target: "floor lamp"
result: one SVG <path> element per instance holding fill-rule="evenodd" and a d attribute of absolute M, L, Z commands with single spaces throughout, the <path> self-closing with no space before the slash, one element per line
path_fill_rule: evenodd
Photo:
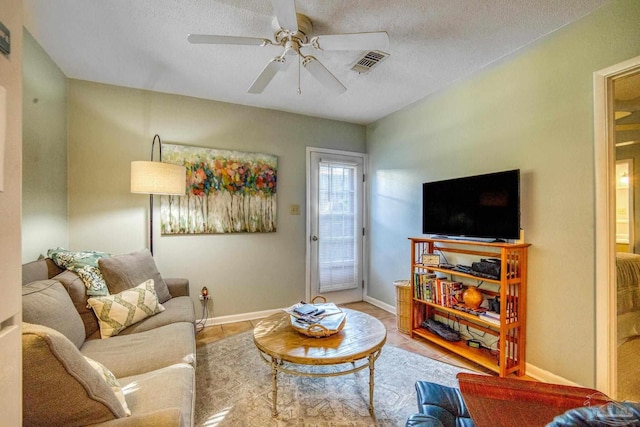
<path fill-rule="evenodd" d="M 149 249 L 153 256 L 153 195 L 176 195 L 180 196 L 185 195 L 186 189 L 186 169 L 184 166 L 166 163 L 162 163 L 162 143 L 160 137 L 156 134 L 153 139 L 152 144 L 150 161 L 131 161 L 131 180 L 130 189 L 131 193 L 149 194 L 150 202 Z M 160 156 L 159 161 L 153 162 L 156 139 L 158 143 Z"/>

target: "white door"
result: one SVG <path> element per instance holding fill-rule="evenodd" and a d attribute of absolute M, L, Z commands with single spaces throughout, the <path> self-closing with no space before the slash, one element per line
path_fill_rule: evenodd
<path fill-rule="evenodd" d="M 349 153 L 308 149 L 308 207 L 307 211 L 308 237 L 308 259 L 307 264 L 309 288 L 307 294 L 310 300 L 317 295 L 325 296 L 328 301 L 336 303 L 363 301 L 364 284 L 363 273 L 364 224 L 363 220 L 364 204 L 364 154 Z"/>

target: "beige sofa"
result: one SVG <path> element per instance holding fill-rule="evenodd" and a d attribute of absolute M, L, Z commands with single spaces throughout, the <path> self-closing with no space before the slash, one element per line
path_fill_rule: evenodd
<path fill-rule="evenodd" d="M 60 269 L 51 259 L 47 258 L 23 265 L 23 413 L 24 425 L 71 426 L 78 425 L 126 426 L 192 426 L 194 418 L 195 390 L 195 314 L 187 279 L 164 279 L 169 299 L 161 303 L 165 310 L 122 330 L 118 335 L 101 340 L 97 317 L 87 306 L 84 282 L 74 273 Z M 91 365 L 92 361 L 98 362 L 112 372 L 121 387 L 126 404 L 124 409 L 112 387 Z M 133 257 L 134 265 L 141 260 L 149 266 L 148 250 Z M 130 410 L 130 415 L 126 415 L 126 407 Z"/>

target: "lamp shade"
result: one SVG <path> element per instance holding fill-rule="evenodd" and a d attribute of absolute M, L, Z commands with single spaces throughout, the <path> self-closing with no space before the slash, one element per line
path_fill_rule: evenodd
<path fill-rule="evenodd" d="M 147 161 L 131 161 L 131 176 L 130 191 L 133 193 L 152 194 L 167 195 L 184 195 L 186 191 L 186 168 L 183 166 L 159 162 Z"/>

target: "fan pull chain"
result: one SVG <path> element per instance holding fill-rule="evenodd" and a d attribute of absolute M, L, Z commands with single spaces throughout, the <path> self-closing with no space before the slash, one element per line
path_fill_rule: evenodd
<path fill-rule="evenodd" d="M 298 86 L 297 91 L 298 95 L 301 95 L 301 86 L 300 81 L 301 69 L 300 71 L 301 65 L 301 57 L 302 56 L 298 55 L 299 62 L 298 67 Z"/>

